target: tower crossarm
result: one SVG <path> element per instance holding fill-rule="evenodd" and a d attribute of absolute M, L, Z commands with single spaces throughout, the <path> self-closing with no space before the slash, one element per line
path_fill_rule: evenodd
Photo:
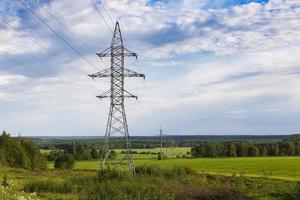
<path fill-rule="evenodd" d="M 120 53 L 114 53 L 113 56 L 119 56 L 130 57 L 132 56 L 136 58 L 137 59 L 138 54 L 131 51 L 124 47 L 123 48 L 124 51 L 120 51 Z M 97 55 L 101 58 L 106 57 L 110 57 L 112 56 L 112 52 L 115 52 L 113 51 L 117 49 L 112 49 L 112 47 L 110 47 L 106 49 L 100 53 L 97 53 Z M 120 48 L 122 47 L 118 47 L 116 48 Z"/>
<path fill-rule="evenodd" d="M 111 77 L 111 69 L 109 68 L 106 69 L 101 71 L 93 74 L 90 74 L 89 77 L 93 78 L 93 79 L 97 77 L 101 78 L 106 77 Z"/>
<path fill-rule="evenodd" d="M 124 48 L 124 56 L 130 57 L 131 56 L 135 57 L 137 60 L 137 55 L 138 57 L 137 53 L 135 53 L 129 50 L 125 47 Z"/>
<path fill-rule="evenodd" d="M 100 95 L 96 96 L 97 97 L 101 99 L 108 98 L 112 97 L 111 96 L 111 90 L 109 90 L 105 92 Z"/>
<path fill-rule="evenodd" d="M 133 98 L 138 99 L 138 97 L 137 96 L 132 94 L 124 89 L 124 97 L 127 98 Z"/>
<path fill-rule="evenodd" d="M 134 71 L 129 69 L 124 68 L 124 77 L 143 77 L 141 78 L 145 79 L 145 74 L 144 74 L 137 72 Z"/>
<path fill-rule="evenodd" d="M 120 73 L 114 74 L 114 77 L 122 77 L 120 76 L 127 77 L 141 77 L 145 79 L 145 75 L 141 73 L 136 72 L 132 70 L 124 68 L 124 72 L 122 73 Z M 108 77 L 112 77 L 112 72 L 110 68 L 103 70 L 94 74 L 89 75 L 90 77 L 94 79 L 95 78 L 101 78 Z"/>
<path fill-rule="evenodd" d="M 116 98 L 120 97 L 119 98 L 125 97 L 123 98 L 133 98 L 137 99 L 138 97 L 136 95 L 132 94 L 126 90 L 124 88 L 124 94 L 119 93 L 121 94 L 115 96 Z M 110 98 L 111 96 L 111 90 L 107 90 L 107 91 L 95 97 L 98 97 L 100 99 Z"/>
<path fill-rule="evenodd" d="M 124 94 L 121 93 L 114 96 L 117 98 L 133 98 L 137 99 L 139 98 L 135 95 L 134 95 L 126 90 L 125 89 L 123 90 Z M 110 98 L 111 96 L 111 90 L 109 90 L 105 92 L 100 95 L 96 96 L 97 97 L 101 99 Z"/>

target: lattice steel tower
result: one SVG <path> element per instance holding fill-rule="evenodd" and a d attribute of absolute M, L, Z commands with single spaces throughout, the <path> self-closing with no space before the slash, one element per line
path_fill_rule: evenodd
<path fill-rule="evenodd" d="M 133 174 L 135 173 L 135 169 L 131 148 L 129 137 L 128 125 L 127 123 L 124 105 L 124 98 L 138 98 L 124 89 L 124 77 L 140 77 L 145 78 L 145 75 L 128 69 L 124 68 L 124 58 L 127 57 L 133 56 L 137 58 L 137 54 L 130 51 L 123 46 L 123 42 L 120 27 L 118 21 L 116 23 L 111 44 L 111 46 L 102 52 L 97 54 L 101 59 L 104 57 L 111 57 L 111 64 L 110 68 L 104 70 L 88 76 L 93 78 L 97 78 L 110 77 L 111 81 L 110 89 L 97 97 L 101 99 L 106 98 L 110 98 L 110 109 L 107 124 L 105 138 L 105 142 L 103 150 L 103 155 L 101 158 L 101 169 L 103 170 L 106 166 L 109 159 L 112 146 L 112 136 L 118 137 L 122 136 L 123 139 L 119 140 L 124 144 L 122 146 L 126 152 L 123 158 L 119 159 L 112 164 L 124 165 L 126 161 L 129 168 L 129 172 Z"/>

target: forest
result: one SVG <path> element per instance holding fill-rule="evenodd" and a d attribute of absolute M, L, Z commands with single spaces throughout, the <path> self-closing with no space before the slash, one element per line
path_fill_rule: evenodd
<path fill-rule="evenodd" d="M 256 143 L 244 141 L 235 142 L 237 141 L 227 142 L 217 142 L 219 143 L 213 142 L 199 142 L 196 146 L 192 147 L 191 152 L 192 156 L 197 158 L 202 157 L 232 157 L 255 156 L 296 156 L 300 155 L 300 139 L 294 137 L 290 139 L 277 142 L 260 143 Z"/>

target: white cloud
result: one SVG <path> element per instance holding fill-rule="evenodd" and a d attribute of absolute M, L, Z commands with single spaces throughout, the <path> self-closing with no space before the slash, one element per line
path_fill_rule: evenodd
<path fill-rule="evenodd" d="M 147 55 L 155 57 L 167 57 L 173 54 L 192 53 L 202 51 L 209 51 L 219 55 L 228 55 L 243 52 L 272 49 L 271 48 L 300 43 L 300 2 L 291 0 L 272 0 L 265 4 L 252 3 L 227 9 L 211 10 L 190 10 L 177 17 L 177 25 L 184 28 L 188 32 L 193 35 L 182 41 L 167 44 L 160 47 L 149 50 Z"/>
<path fill-rule="evenodd" d="M 27 77 L 25 77 L 21 75 L 17 75 L 11 74 L 1 73 L 0 71 L 0 87 L 2 86 L 6 86 L 12 84 L 16 84 L 21 82 L 27 79 L 25 78 Z"/>

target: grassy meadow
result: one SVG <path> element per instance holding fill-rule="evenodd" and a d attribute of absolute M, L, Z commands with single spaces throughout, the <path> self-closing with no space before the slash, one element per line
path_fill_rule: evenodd
<path fill-rule="evenodd" d="M 137 166 L 146 165 L 158 165 L 164 167 L 170 168 L 174 166 L 181 167 L 188 167 L 194 170 L 198 173 L 203 173 L 230 176 L 239 175 L 253 177 L 266 177 L 276 179 L 296 181 L 300 181 L 300 157 L 251 157 L 229 158 L 180 158 L 188 153 L 191 149 L 188 147 L 181 148 L 162 148 L 163 152 L 167 155 L 167 159 L 157 160 L 157 154 L 133 154 Z M 98 161 L 77 161 L 74 168 L 78 170 L 98 170 L 100 162 Z M 135 149 L 133 150 L 140 153 L 143 152 L 150 152 L 157 153 L 161 150 L 158 147 L 153 149 Z M 48 163 L 48 168 L 53 170 L 53 163 Z M 121 156 L 121 150 L 114 150 L 118 153 L 117 156 Z M 180 157 L 179 159 L 175 156 Z"/>
<path fill-rule="evenodd" d="M 135 162 L 137 166 L 145 165 L 157 165 L 169 168 L 174 166 L 183 167 L 188 167 L 193 169 L 199 173 L 216 174 L 229 176 L 240 175 L 252 177 L 266 177 L 270 178 L 287 180 L 296 181 L 300 181 L 300 157 L 257 157 L 253 158 L 210 158 L 188 159 L 179 159 L 155 160 L 146 159 L 142 160 L 136 160 Z M 99 161 L 80 161 L 75 163 L 75 169 L 82 170 L 95 170 L 99 169 Z M 50 169 L 53 168 L 53 163 L 48 164 Z"/>
<path fill-rule="evenodd" d="M 0 200 L 14 200 L 18 199 L 31 200 L 84 200 L 101 199 L 105 200 L 124 199 L 134 199 L 141 200 L 145 199 L 170 200 L 190 200 L 194 199 L 209 200 L 298 200 L 299 195 L 298 191 L 299 185 L 294 181 L 280 180 L 261 178 L 235 176 L 231 177 L 200 174 L 188 169 L 172 167 L 171 168 L 157 167 L 137 166 L 137 176 L 129 176 L 124 173 L 112 171 L 108 172 L 105 176 L 97 176 L 96 170 L 82 170 L 78 169 L 72 170 L 48 170 L 40 172 L 33 172 L 20 169 L 9 168 L 0 166 L 0 177 L 6 175 L 10 186 L 6 188 L 0 187 Z M 79 161 L 77 167 L 83 163 Z"/>

